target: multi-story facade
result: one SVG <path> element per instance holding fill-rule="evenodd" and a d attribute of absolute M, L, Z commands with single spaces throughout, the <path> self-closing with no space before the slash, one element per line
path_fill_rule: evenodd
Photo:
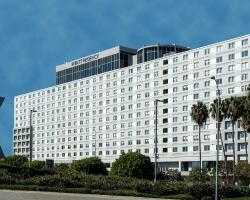
<path fill-rule="evenodd" d="M 162 168 L 176 168 L 182 171 L 187 171 L 198 164 L 199 157 L 198 148 L 198 126 L 192 121 L 190 116 L 191 106 L 198 101 L 202 101 L 209 107 L 211 102 L 216 98 L 216 87 L 215 82 L 211 80 L 211 76 L 215 76 L 219 83 L 220 94 L 223 99 L 233 96 L 244 95 L 250 79 L 250 69 L 249 64 L 250 34 L 241 37 L 194 49 L 173 45 L 158 45 L 146 46 L 138 50 L 118 46 L 114 48 L 57 66 L 57 85 L 44 89 L 16 96 L 14 111 L 13 148 L 14 154 L 29 155 L 29 116 L 30 110 L 34 109 L 38 112 L 33 113 L 33 158 L 38 160 L 53 159 L 57 162 L 69 162 L 97 154 L 106 163 L 112 163 L 122 152 L 138 151 L 154 159 L 155 135 L 155 100 L 159 99 L 164 101 L 158 104 L 158 147 L 159 163 Z M 210 118 L 202 129 L 202 158 L 204 166 L 210 166 L 214 163 L 216 156 L 216 121 Z M 244 133 L 237 124 L 235 137 L 237 161 L 244 160 L 246 155 L 245 150 Z M 231 123 L 227 119 L 222 125 L 222 131 L 228 160 L 232 159 Z M 219 158 L 223 158 L 222 151 Z"/>

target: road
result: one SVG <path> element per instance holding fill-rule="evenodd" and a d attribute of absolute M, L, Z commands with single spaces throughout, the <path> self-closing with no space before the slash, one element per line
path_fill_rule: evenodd
<path fill-rule="evenodd" d="M 129 197 L 121 196 L 114 196 L 102 195 L 82 194 L 74 194 L 66 193 L 46 192 L 24 191 L 6 190 L 0 190 L 0 200 L 145 200 L 143 199 L 150 200 L 159 200 L 161 199 L 151 198 Z"/>

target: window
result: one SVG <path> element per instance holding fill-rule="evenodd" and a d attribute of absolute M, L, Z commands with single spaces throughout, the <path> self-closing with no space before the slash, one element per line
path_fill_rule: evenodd
<path fill-rule="evenodd" d="M 173 77 L 173 83 L 178 82 L 178 78 L 177 77 Z"/>
<path fill-rule="evenodd" d="M 241 80 L 247 80 L 248 76 L 248 74 L 242 74 L 241 76 Z"/>
<path fill-rule="evenodd" d="M 205 70 L 205 76 L 209 76 L 210 74 L 210 70 Z"/>
<path fill-rule="evenodd" d="M 183 91 L 187 91 L 188 89 L 188 85 L 184 85 L 183 87 Z"/>
<path fill-rule="evenodd" d="M 199 140 L 198 135 L 194 135 L 193 137 L 193 141 L 198 141 Z"/>
<path fill-rule="evenodd" d="M 217 83 L 220 84 L 222 84 L 222 79 L 217 79 Z M 221 94 L 221 93 L 220 92 L 220 94 Z"/>
<path fill-rule="evenodd" d="M 243 51 L 241 53 L 241 57 L 247 57 L 248 55 L 248 50 Z"/>
<path fill-rule="evenodd" d="M 210 85 L 210 81 L 205 81 L 204 84 L 205 87 L 209 87 Z"/>
<path fill-rule="evenodd" d="M 166 70 L 163 70 L 163 75 L 169 74 L 168 73 L 168 69 L 164 69 Z M 146 77 L 145 76 L 145 78 L 146 78 Z"/>
<path fill-rule="evenodd" d="M 173 142 L 177 142 L 178 141 L 178 137 L 173 137 L 172 140 L 173 138 Z"/>
<path fill-rule="evenodd" d="M 222 45 L 216 47 L 216 52 L 219 53 L 222 51 Z"/>
<path fill-rule="evenodd" d="M 228 57 L 229 60 L 231 60 L 235 59 L 235 54 L 229 54 Z"/>
<path fill-rule="evenodd" d="M 186 70 L 188 69 L 188 65 L 183 65 L 183 68 L 181 69 Z"/>
<path fill-rule="evenodd" d="M 178 61 L 178 57 L 174 57 L 173 59 L 173 63 L 179 62 Z"/>
<path fill-rule="evenodd" d="M 168 128 L 163 128 L 163 133 L 168 133 Z"/>
<path fill-rule="evenodd" d="M 188 54 L 184 54 L 186 55 L 183 55 L 183 60 L 187 60 L 188 58 Z"/>
<path fill-rule="evenodd" d="M 235 65 L 229 65 L 228 67 L 228 71 L 234 71 L 235 69 Z"/>
<path fill-rule="evenodd" d="M 188 141 L 188 137 L 187 136 L 183 136 L 182 141 L 184 142 Z"/>
<path fill-rule="evenodd" d="M 178 118 L 179 117 L 173 117 L 172 121 L 173 119 L 173 123 L 177 122 Z"/>
<path fill-rule="evenodd" d="M 172 151 L 175 152 L 179 151 L 178 150 L 178 147 L 173 147 Z"/>
<path fill-rule="evenodd" d="M 199 66 L 199 62 L 195 62 L 194 64 L 194 68 L 198 68 Z"/>
<path fill-rule="evenodd" d="M 197 58 L 199 56 L 199 52 L 197 51 L 198 52 L 194 52 L 194 58 Z"/>
<path fill-rule="evenodd" d="M 163 82 L 163 84 L 168 84 L 168 79 L 164 79 Z"/>
<path fill-rule="evenodd" d="M 205 99 L 206 98 L 210 97 L 210 92 L 205 92 L 204 95 Z"/>
<path fill-rule="evenodd" d="M 168 148 L 163 148 L 163 153 L 164 153 L 168 152 Z"/>
<path fill-rule="evenodd" d="M 234 92 L 234 87 L 230 87 L 229 89 L 228 87 L 228 94 L 233 94 Z"/>
<path fill-rule="evenodd" d="M 183 132 L 187 132 L 188 130 L 188 126 L 183 126 L 182 128 Z"/>
<path fill-rule="evenodd" d="M 163 94 L 167 94 L 168 93 L 168 89 L 164 89 L 163 92 Z"/>
<path fill-rule="evenodd" d="M 228 44 L 228 48 L 231 49 L 235 47 L 235 43 L 233 42 L 232 42 Z"/>
<path fill-rule="evenodd" d="M 248 39 L 243 39 L 241 43 L 242 43 L 242 47 L 243 46 L 248 44 Z"/>
<path fill-rule="evenodd" d="M 185 121 L 183 122 L 188 121 L 188 116 L 183 116 L 183 121 Z"/>
<path fill-rule="evenodd" d="M 209 135 L 204 135 L 204 140 L 210 140 L 210 139 Z"/>
<path fill-rule="evenodd" d="M 188 80 L 188 75 L 186 74 L 187 75 L 183 75 L 183 80 Z"/>
<path fill-rule="evenodd" d="M 199 76 L 199 72 L 195 72 L 197 73 L 194 73 L 194 78 L 198 78 Z"/>
<path fill-rule="evenodd" d="M 163 60 L 163 65 L 167 65 L 168 64 L 168 60 L 166 59 L 167 60 Z"/>
<path fill-rule="evenodd" d="M 193 94 L 193 99 L 198 99 L 199 98 L 199 94 L 197 93 L 195 94 Z"/>
<path fill-rule="evenodd" d="M 205 55 L 209 55 L 210 53 L 210 49 L 205 49 L 204 52 Z"/>
<path fill-rule="evenodd" d="M 182 148 L 183 153 L 184 152 L 188 152 L 188 148 L 189 147 L 185 146 L 183 147 Z"/>
<path fill-rule="evenodd" d="M 173 68 L 173 73 L 177 72 L 178 68 L 176 67 Z"/>
<path fill-rule="evenodd" d="M 247 69 L 248 67 L 248 62 L 243 62 L 245 63 L 241 63 L 241 69 Z"/>
<path fill-rule="evenodd" d="M 210 151 L 210 145 L 204 145 L 204 151 Z"/>
<path fill-rule="evenodd" d="M 216 69 L 216 73 L 218 74 L 222 73 L 222 68 L 221 67 Z"/>
<path fill-rule="evenodd" d="M 178 90 L 178 88 L 177 87 L 173 87 L 173 92 L 177 92 Z"/>
<path fill-rule="evenodd" d="M 232 76 L 228 77 L 228 82 L 231 83 L 235 81 L 235 76 Z"/>
<path fill-rule="evenodd" d="M 187 105 L 183 106 L 183 110 L 182 108 L 183 111 L 188 111 L 188 106 Z"/>
<path fill-rule="evenodd" d="M 178 128 L 177 130 L 177 127 L 173 127 L 172 131 L 175 132 L 177 132 Z"/>
<path fill-rule="evenodd" d="M 167 143 L 168 142 L 168 138 L 163 138 L 163 143 Z"/>
<path fill-rule="evenodd" d="M 204 62 L 205 66 L 210 65 L 210 59 L 206 59 Z"/>
<path fill-rule="evenodd" d="M 221 63 L 222 61 L 222 56 L 216 58 L 216 63 Z"/>
<path fill-rule="evenodd" d="M 247 91 L 248 85 L 245 85 L 241 86 L 241 92 L 243 92 Z"/>
<path fill-rule="evenodd" d="M 198 151 L 198 146 L 193 146 L 193 151 Z"/>

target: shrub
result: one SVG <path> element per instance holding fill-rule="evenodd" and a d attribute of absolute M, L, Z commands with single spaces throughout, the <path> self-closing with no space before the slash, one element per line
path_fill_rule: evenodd
<path fill-rule="evenodd" d="M 106 168 L 100 158 L 96 157 L 89 157 L 91 158 L 87 158 L 80 160 L 77 161 L 72 164 L 72 168 L 79 172 L 82 172 L 88 174 L 92 174 L 99 175 L 97 174 L 107 175 L 108 173 Z"/>
<path fill-rule="evenodd" d="M 184 179 L 179 171 L 180 170 L 174 169 L 168 169 L 167 171 L 163 171 L 158 174 L 157 179 L 159 180 L 163 180 L 167 182 L 179 182 L 184 180 Z"/>
<path fill-rule="evenodd" d="M 46 167 L 46 165 L 44 161 L 35 160 L 31 162 L 31 167 L 35 169 L 41 169 Z"/>
<path fill-rule="evenodd" d="M 205 197 L 207 199 L 214 196 L 214 186 L 210 185 L 212 184 L 204 183 L 196 183 L 191 186 L 190 185 L 189 192 L 195 199 L 199 200 Z"/>
<path fill-rule="evenodd" d="M 59 163 L 61 164 L 56 164 L 53 169 L 53 171 L 55 174 L 59 174 L 63 175 L 68 173 L 72 170 L 70 170 L 70 166 L 68 164 L 64 163 Z"/>
<path fill-rule="evenodd" d="M 235 186 L 231 186 L 227 185 L 229 186 L 224 186 L 220 188 L 219 193 L 224 197 L 229 197 L 233 198 L 234 197 L 238 197 L 242 196 L 239 191 Z"/>
<path fill-rule="evenodd" d="M 137 152 L 128 152 L 130 153 L 120 155 L 120 156 L 112 165 L 111 169 L 110 174 L 113 175 L 124 177 L 131 177 L 142 178 L 151 179 L 153 176 L 153 172 L 154 168 L 152 163 L 151 162 L 149 157 L 141 154 Z"/>
<path fill-rule="evenodd" d="M 201 172 L 200 172 L 200 169 L 192 169 L 194 170 L 190 171 L 189 176 L 189 180 L 195 183 L 200 181 L 205 182 L 206 182 L 210 181 L 210 177 L 208 173 L 208 170 L 206 169 L 202 169 Z M 200 174 L 201 173 L 201 181 L 200 178 Z"/>
<path fill-rule="evenodd" d="M 6 165 L 15 166 L 27 166 L 28 162 L 28 160 L 25 156 L 17 155 L 11 155 L 13 156 L 8 156 L 3 159 L 2 163 Z"/>
<path fill-rule="evenodd" d="M 250 177 L 250 164 L 246 162 L 239 162 L 237 166 L 236 164 L 236 174 L 237 180 L 238 180 L 240 185 L 243 185 L 247 186 L 249 185 Z"/>
<path fill-rule="evenodd" d="M 84 186 L 83 180 L 79 177 L 74 174 L 67 174 L 66 176 L 62 176 L 55 174 L 53 175 L 37 176 L 27 180 L 27 184 L 31 182 L 36 185 L 41 186 L 56 187 L 67 188 L 71 188 L 75 187 L 75 188 Z"/>

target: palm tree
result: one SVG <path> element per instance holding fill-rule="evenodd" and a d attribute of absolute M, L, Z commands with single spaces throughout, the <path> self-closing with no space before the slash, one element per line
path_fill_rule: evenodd
<path fill-rule="evenodd" d="M 219 135 L 221 142 L 223 153 L 224 159 L 224 163 L 226 174 L 226 183 L 227 185 L 229 181 L 228 180 L 228 174 L 227 159 L 226 157 L 224 144 L 222 136 L 221 131 L 220 131 Z M 212 104 L 211 102 L 210 109 L 211 116 L 213 119 L 217 119 L 217 105 L 218 99 L 216 99 L 213 102 Z M 218 126 L 220 126 L 222 121 L 223 121 L 224 117 L 223 113 L 221 111 L 223 110 L 220 108 L 224 107 L 225 110 L 225 107 L 223 106 L 221 105 L 225 102 L 219 99 L 219 108 L 220 106 L 219 113 L 219 122 Z M 219 148 L 218 146 L 217 148 Z"/>
<path fill-rule="evenodd" d="M 203 102 L 199 101 L 198 100 L 197 104 L 193 104 L 191 108 L 191 112 L 190 114 L 193 121 L 198 124 L 199 130 L 199 153 L 200 171 L 200 181 L 201 179 L 201 172 L 202 168 L 201 155 L 201 128 L 208 118 L 209 116 L 208 108 L 207 107 Z"/>
<path fill-rule="evenodd" d="M 248 92 L 246 97 L 242 97 L 241 102 L 242 114 L 241 119 L 242 117 L 241 125 L 244 130 L 245 134 L 244 133 L 245 141 L 245 148 L 246 156 L 246 160 L 248 163 L 248 158 L 247 141 L 247 133 L 250 133 L 250 89 L 248 86 Z"/>
<path fill-rule="evenodd" d="M 235 151 L 235 125 L 237 121 L 241 116 L 241 111 L 242 111 L 241 107 L 240 98 L 238 97 L 231 97 L 231 98 L 226 101 L 228 101 L 228 105 L 227 116 L 231 121 L 232 125 L 232 139 L 233 157 L 233 183 L 235 184 Z"/>

